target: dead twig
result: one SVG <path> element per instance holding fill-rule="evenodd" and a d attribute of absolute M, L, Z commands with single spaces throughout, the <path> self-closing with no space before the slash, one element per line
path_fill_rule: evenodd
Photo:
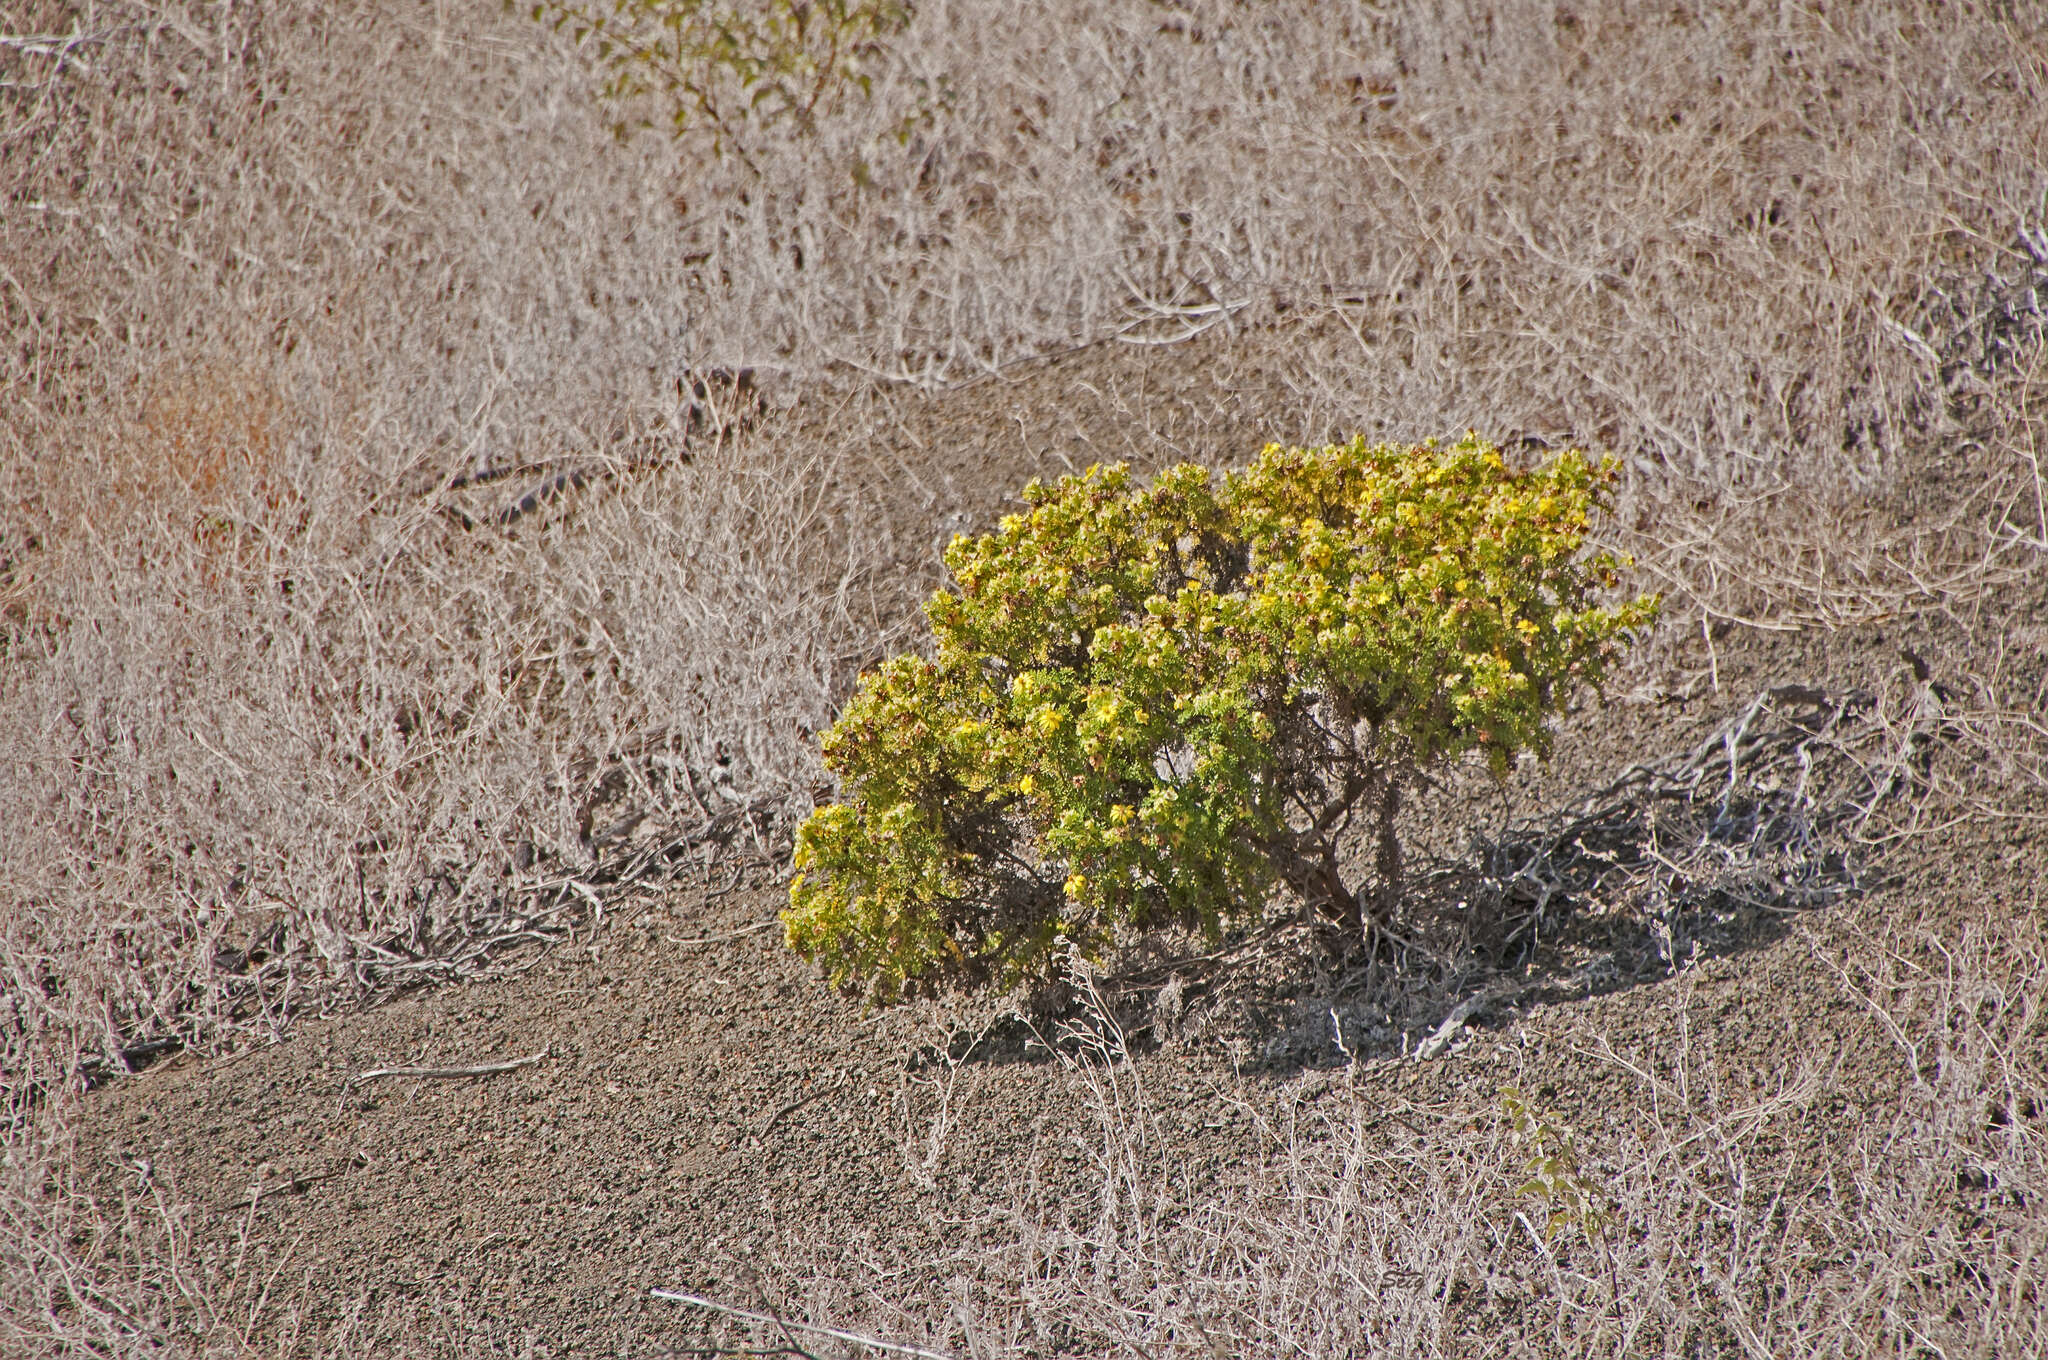
<path fill-rule="evenodd" d="M 338 1178 L 352 1171 L 368 1166 L 368 1158 L 359 1152 L 346 1161 L 327 1170 L 294 1177 L 280 1183 L 256 1186 L 248 1196 L 220 1207 L 220 1213 L 230 1213 L 258 1206 L 264 1198 L 277 1195 L 302 1193 L 314 1185 Z"/>
<path fill-rule="evenodd" d="M 515 1070 L 535 1064 L 550 1056 L 551 1046 L 525 1057 L 498 1062 L 454 1067 L 419 1066 L 401 1066 L 373 1068 L 351 1077 L 349 1084 L 387 1077 L 401 1077 L 431 1079 L 457 1079 L 484 1076 Z"/>
<path fill-rule="evenodd" d="M 1521 987 L 1487 989 L 1461 1001 L 1429 1036 L 1414 1050 L 1413 1059 L 1418 1062 L 1431 1060 L 1445 1051 L 1465 1025 L 1475 1014 L 1497 1001 L 1514 995 L 1526 989 Z"/>
<path fill-rule="evenodd" d="M 764 1325 L 804 1332 L 896 1354 L 919 1357 L 923 1360 L 954 1360 L 944 1353 L 898 1343 L 892 1343 L 841 1329 L 792 1321 L 756 1311 L 738 1308 L 686 1292 L 656 1288 L 649 1291 L 651 1297 L 682 1303 Z"/>
<path fill-rule="evenodd" d="M 762 921 L 731 931 L 709 936 L 688 938 L 664 937 L 669 944 L 681 947 L 690 947 L 721 943 L 745 937 L 771 928 L 781 923 L 779 917 Z"/>

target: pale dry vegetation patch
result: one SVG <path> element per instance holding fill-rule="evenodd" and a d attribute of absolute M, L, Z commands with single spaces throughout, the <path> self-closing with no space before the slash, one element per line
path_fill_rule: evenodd
<path fill-rule="evenodd" d="M 924 382 L 953 381 L 1034 353 L 1108 335 L 1157 343 L 1206 325 L 1247 325 L 1289 308 L 1341 316 L 1346 347 L 1311 367 L 1352 393 L 1347 417 L 1399 436 L 1481 423 L 1507 433 L 1651 451 L 1711 484 L 1783 476 L 1795 450 L 1828 476 L 1874 481 L 1919 411 L 1922 355 L 1881 317 L 1920 325 L 1926 288 L 2004 251 L 2040 210 L 2034 34 L 1988 14 L 1972 23 L 1902 5 L 1835 13 L 1629 5 L 1582 14 L 1529 3 L 1468 8 L 1170 4 L 1036 6 L 994 28 L 974 3 L 927 4 L 872 74 L 872 92 L 811 138 L 693 167 L 684 227 L 702 252 L 706 331 L 724 354 L 874 370 Z"/>
<path fill-rule="evenodd" d="M 740 754 L 764 712 L 819 723 L 830 700 L 751 690 L 733 671 L 768 599 L 805 617 L 778 639 L 848 653 L 860 645 L 817 624 L 816 588 L 835 589 L 847 567 L 788 550 L 822 492 L 770 455 L 737 470 L 680 367 L 653 381 L 680 314 L 604 302 L 634 253 L 593 237 L 643 209 L 630 173 L 594 204 L 573 183 L 602 137 L 564 70 L 476 22 L 452 28 L 419 11 L 334 13 L 323 6 L 209 13 L 91 4 L 51 8 L 8 53 L 19 119 L 6 146 L 10 330 L 4 483 L 6 816 L 25 833 L 5 872 L 10 1056 L 18 1096 L 62 1076 L 79 1049 L 120 1071 L 122 1047 L 269 1028 L 421 961 L 458 974 L 474 946 L 584 909 L 581 896 L 538 902 L 519 882 L 593 867 L 592 792 L 629 743 L 711 767 L 721 738 Z M 577 540 L 542 513 L 523 526 L 464 529 L 453 484 L 482 472 L 507 506 L 563 471 L 616 488 L 611 519 Z M 703 464 L 657 513 L 629 523 L 634 491 L 696 458 Z M 790 745 L 765 792 L 788 795 L 802 748 Z M 714 694 L 755 705 L 736 725 Z M 606 612 L 618 596 L 653 614 Z"/>
<path fill-rule="evenodd" d="M 9 13 L 0 52 L 0 826 L 0 1066 L 6 1073 L 9 1236 L 63 1247 L 10 1264 L 4 1310 L 25 1350 L 119 1335 L 184 1286 L 151 1266 L 83 1312 L 53 1309 L 51 1281 L 91 1257 L 45 1180 L 65 1163 L 63 1087 L 187 1045 L 275 1036 L 299 1013 L 496 966 L 510 948 L 583 929 L 632 878 L 737 847 L 762 853 L 819 787 L 813 739 L 927 584 L 901 494 L 833 404 L 872 381 L 943 390 L 1079 345 L 1280 344 L 1291 353 L 1296 413 L 1389 439 L 1453 433 L 1610 446 L 1632 460 L 1624 539 L 1699 617 L 1821 629 L 1927 606 L 1963 611 L 2048 552 L 2038 444 L 2044 39 L 2023 13 L 1890 2 L 1806 14 L 1780 6 L 1171 4 L 928 2 L 870 72 L 873 89 L 805 131 L 765 130 L 740 159 L 652 136 L 614 143 L 574 50 L 499 6 L 36 2 Z M 1887 479 L 1945 442 L 1981 477 L 1932 521 L 1904 517 Z M 2023 652 L 1993 659 L 1986 748 L 2027 742 Z M 756 410 L 709 375 L 746 369 L 804 405 Z"/>
<path fill-rule="evenodd" d="M 1168 1121 L 1177 1112 L 1149 1089 L 1107 1007 L 1095 1008 L 1055 1044 L 1094 1128 L 1077 1149 L 1099 1175 L 1099 1193 L 1086 1206 L 1024 1188 L 996 1199 L 954 1255 L 910 1264 L 822 1250 L 814 1233 L 790 1233 L 757 1288 L 785 1316 L 953 1355 L 1551 1355 L 1792 1356 L 2031 1353 L 2042 1345 L 2041 1260 L 2048 1243 L 2039 1197 L 2048 1190 L 2048 1068 L 2042 1064 L 2048 953 L 2038 920 L 2011 917 L 1946 938 L 1893 925 L 1855 940 L 1849 968 L 1832 962 L 1848 940 L 1806 932 L 1817 970 L 1868 1016 L 1867 1032 L 1808 1033 L 1783 1064 L 1759 1071 L 1721 989 L 1685 976 L 1659 1004 L 1662 1021 L 1647 1039 L 1613 1043 L 1591 1022 L 1529 1024 L 1522 1068 L 1528 1080 L 1559 1081 L 1560 1063 L 1608 1098 L 1556 1093 L 1580 1110 L 1572 1125 L 1543 1113 L 1546 1148 L 1567 1139 L 1591 1203 L 1552 1233 L 1523 1168 L 1529 1142 L 1490 1093 L 1405 1100 L 1389 1095 L 1386 1063 L 1366 1061 L 1203 1115 L 1245 1127 L 1245 1161 L 1218 1173 L 1192 1172 Z M 709 1345 L 777 1345 L 780 1332 L 718 1320 Z"/>
<path fill-rule="evenodd" d="M 868 94 L 845 93 L 805 136 L 699 119 L 680 141 L 679 229 L 690 243 L 693 333 L 720 363 L 755 362 L 943 388 L 1088 342 L 1169 345 L 1203 332 L 1278 327 L 1293 355 L 1302 439 L 1364 431 L 1400 441 L 1469 428 L 1539 446 L 1591 442 L 1632 456 L 1634 503 L 1622 535 L 1652 578 L 1713 619 L 1787 630 L 1840 627 L 1973 600 L 2038 554 L 2040 489 L 2024 392 L 2040 344 L 2041 36 L 2016 16 L 1863 6 L 1848 14 L 1720 7 L 1390 6 L 1163 4 L 1033 6 L 992 25 L 976 3 L 931 3 L 861 63 Z M 1946 445 L 1985 475 L 1931 519 L 1893 486 L 1904 454 Z M 663 125 L 664 101 L 647 95 L 613 110 Z"/>

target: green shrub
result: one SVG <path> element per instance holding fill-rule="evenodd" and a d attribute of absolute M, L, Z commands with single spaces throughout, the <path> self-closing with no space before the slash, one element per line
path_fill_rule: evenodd
<path fill-rule="evenodd" d="M 1401 888 L 1401 853 L 1393 827 L 1404 787 L 1425 767 L 1476 750 L 1503 773 L 1517 751 L 1548 749 L 1544 721 L 1578 685 L 1599 683 L 1626 633 L 1651 619 L 1654 598 L 1603 608 L 1593 596 L 1617 583 L 1619 560 L 1582 549 L 1589 516 L 1602 506 L 1614 469 L 1571 451 L 1532 472 L 1515 471 L 1475 435 L 1455 445 L 1268 447 L 1250 469 L 1221 478 L 1183 464 L 1143 488 L 1121 464 L 1026 488 L 1028 507 L 982 539 L 955 538 L 945 557 L 956 584 L 927 602 L 935 655 L 896 657 L 868 675 L 823 744 L 844 800 L 817 810 L 799 831 L 786 937 L 842 984 L 866 983 L 881 1000 L 920 980 L 1012 984 L 1045 972 L 1062 935 L 1093 957 L 1121 934 L 1175 922 L 1218 935 L 1231 919 L 1256 918 L 1279 885 L 1354 930 L 1390 918 Z M 1340 872 L 1340 840 L 1360 815 L 1373 842 L 1369 892 L 1362 896 Z"/>
<path fill-rule="evenodd" d="M 868 90 L 869 77 L 863 66 L 879 58 L 884 41 L 908 24 L 912 11 L 906 0 L 596 0 L 538 0 L 530 15 L 591 49 L 603 74 L 599 100 L 623 113 L 638 107 L 657 107 L 673 132 L 706 131 L 716 147 L 746 157 L 745 132 L 789 120 L 808 132 L 829 100 L 848 87 Z M 617 135 L 654 124 L 653 117 L 622 117 L 613 124 Z"/>

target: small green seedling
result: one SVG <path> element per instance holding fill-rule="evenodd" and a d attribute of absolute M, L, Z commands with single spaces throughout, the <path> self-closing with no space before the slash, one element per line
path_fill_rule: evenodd
<path fill-rule="evenodd" d="M 784 121 L 809 134 L 828 103 L 846 90 L 869 91 L 871 68 L 881 61 L 887 42 L 910 22 L 911 6 L 903 0 L 598 0 L 540 0 L 529 7 L 532 18 L 566 34 L 592 54 L 603 73 L 599 101 L 623 114 L 635 109 L 659 110 L 673 133 L 706 132 L 720 151 L 733 150 L 744 158 L 750 134 Z M 655 124 L 654 117 L 621 117 L 613 126 L 618 136 Z"/>
<path fill-rule="evenodd" d="M 1599 1243 L 1613 1222 L 1604 1185 L 1581 1166 L 1573 1133 L 1555 1111 L 1540 1112 L 1528 1103 L 1517 1088 L 1504 1088 L 1499 1101 L 1513 1138 L 1525 1154 L 1521 1170 L 1529 1178 L 1516 1188 L 1516 1197 L 1539 1200 L 1545 1208 L 1545 1240 L 1552 1240 L 1569 1227 L 1577 1229 L 1590 1242 Z"/>

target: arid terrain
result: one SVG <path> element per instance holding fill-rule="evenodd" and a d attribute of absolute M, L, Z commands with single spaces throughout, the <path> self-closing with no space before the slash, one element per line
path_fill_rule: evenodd
<path fill-rule="evenodd" d="M 576 12 L 471 3 L 26 3 L 0 26 L 0 1118 L 0 1355 L 2013 1356 L 2048 1352 L 2048 211 L 2048 23 L 2028 5 L 1083 3 L 713 8 L 804 17 L 798 33 L 802 100 L 745 98 L 790 77 L 695 56 L 693 85 L 614 98 Z M 1024 483 L 1101 463 L 1243 465 L 1266 443 L 1455 436 L 1475 428 L 1527 461 L 1568 445 L 1614 452 L 1623 479 L 1600 535 L 1664 609 L 1604 693 L 1575 696 L 1546 763 L 1443 771 L 1405 816 L 1412 880 L 1396 940 L 1338 956 L 1288 901 L 1225 939 L 1150 938 L 1031 995 L 930 995 L 885 1008 L 832 989 L 782 942 L 793 827 L 834 792 L 817 743 L 864 667 L 925 641 L 916 604 L 945 581 L 938 548 L 1012 508 Z M 850 11 L 880 16 L 851 57 L 817 48 Z"/>

